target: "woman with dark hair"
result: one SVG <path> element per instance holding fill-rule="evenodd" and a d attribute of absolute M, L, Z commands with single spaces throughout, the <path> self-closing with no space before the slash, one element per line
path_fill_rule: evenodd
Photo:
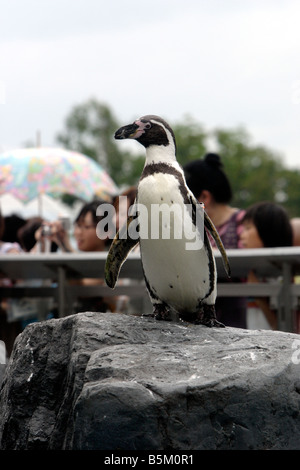
<path fill-rule="evenodd" d="M 112 240 L 111 239 L 109 231 L 104 230 L 100 233 L 101 230 L 97 230 L 98 224 L 105 218 L 107 219 L 105 210 L 100 210 L 103 203 L 107 209 L 107 201 L 97 199 L 83 205 L 74 222 L 74 236 L 78 250 L 82 252 L 99 252 L 106 251 Z M 73 313 L 87 311 L 106 312 L 124 311 L 127 307 L 128 299 L 123 296 L 111 296 L 109 297 L 79 297 L 76 304 L 73 307 Z M 59 245 L 63 251 L 74 252 L 75 250 L 72 246 L 67 232 L 60 231 L 57 224 L 52 224 L 53 232 L 53 238 Z M 73 280 L 71 284 L 75 284 L 90 286 L 104 285 L 104 279 L 85 278 L 80 280 Z"/>
<path fill-rule="evenodd" d="M 201 159 L 190 162 L 184 166 L 185 177 L 187 184 L 199 202 L 203 202 L 207 213 L 216 227 L 225 248 L 229 249 L 234 248 L 241 248 L 240 236 L 241 230 L 240 222 L 245 212 L 230 205 L 232 198 L 232 190 L 229 180 L 224 171 L 220 156 L 214 153 L 208 153 Z M 222 298 L 218 297 L 216 303 L 217 318 L 221 322 L 228 326 L 246 328 L 246 298 Z M 210 237 L 211 245 L 215 247 L 215 241 Z M 239 279 L 231 279 L 231 282 L 239 282 Z M 226 278 L 222 282 L 230 282 Z"/>
<path fill-rule="evenodd" d="M 232 191 L 230 183 L 224 171 L 220 156 L 214 153 L 208 153 L 201 159 L 193 161 L 186 164 L 184 168 L 186 180 L 189 187 L 197 199 L 201 196 L 201 193 L 205 190 L 209 191 L 213 196 L 217 203 L 229 204 L 232 198 Z"/>
<path fill-rule="evenodd" d="M 4 225 L 5 227 L 3 235 L 1 239 L 2 241 L 9 242 L 15 242 L 19 243 L 18 234 L 17 236 L 18 231 L 21 227 L 25 225 L 26 221 L 26 219 L 24 219 L 18 215 L 16 214 L 10 214 L 12 215 L 5 216 L 4 219 Z"/>
<path fill-rule="evenodd" d="M 220 156 L 213 153 L 207 153 L 203 159 L 190 162 L 184 166 L 185 177 L 187 184 L 199 202 L 203 203 L 206 211 L 216 227 L 221 238 L 225 248 L 235 248 L 240 247 L 240 221 L 245 212 L 229 205 L 232 199 L 232 190 L 229 180 L 224 171 Z M 215 243 L 211 240 L 214 247 Z"/>
<path fill-rule="evenodd" d="M 241 236 L 241 240 L 243 247 L 248 248 L 271 247 L 293 246 L 293 233 L 291 224 L 288 216 L 284 208 L 272 202 L 260 202 L 252 206 L 247 210 L 242 219 L 243 229 Z"/>
<path fill-rule="evenodd" d="M 284 208 L 272 202 L 260 202 L 250 207 L 246 212 L 242 220 L 242 224 L 243 230 L 241 234 L 241 241 L 244 248 L 283 247 L 293 245 L 293 233 L 291 224 L 288 216 Z M 277 325 L 277 319 L 276 312 L 270 308 L 269 300 L 264 298 L 249 300 L 247 311 L 247 327 L 250 329 L 276 329 Z M 248 278 L 248 283 L 259 282 L 254 272 L 250 271 Z"/>
<path fill-rule="evenodd" d="M 21 247 L 19 243 L 15 241 L 6 241 L 4 240 L 5 226 L 5 219 L 2 215 L 1 210 L 0 211 L 0 253 L 3 254 L 9 253 L 14 254 L 22 252 L 22 251 Z"/>
<path fill-rule="evenodd" d="M 107 233 L 103 233 L 99 234 L 96 230 L 98 223 L 103 219 L 103 215 L 97 215 L 97 208 L 103 204 L 107 204 L 107 202 L 102 200 L 95 200 L 91 202 L 84 205 L 77 216 L 74 223 L 74 235 L 77 245 L 78 249 L 81 251 L 105 251 L 110 241 Z"/>

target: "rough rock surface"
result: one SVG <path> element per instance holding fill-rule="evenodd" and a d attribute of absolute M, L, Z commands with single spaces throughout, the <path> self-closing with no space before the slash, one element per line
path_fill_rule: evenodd
<path fill-rule="evenodd" d="M 230 328 L 220 329 L 173 322 L 158 322 L 152 319 L 119 314 L 83 313 L 61 319 L 32 324 L 17 338 L 12 356 L 3 380 L 0 401 L 0 449 L 35 449 L 172 450 L 224 449 L 300 449 L 300 379 L 297 350 L 300 346 L 299 335 L 268 331 L 254 331 Z"/>
<path fill-rule="evenodd" d="M 1 384 L 5 373 L 6 367 L 6 365 L 4 364 L 0 364 L 0 386 Z"/>

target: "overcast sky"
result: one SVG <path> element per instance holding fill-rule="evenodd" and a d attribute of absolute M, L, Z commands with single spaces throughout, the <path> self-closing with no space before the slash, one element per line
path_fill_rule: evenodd
<path fill-rule="evenodd" d="M 0 151 L 21 146 L 27 141 L 35 141 L 37 131 L 41 131 L 42 145 L 56 145 L 56 134 L 64 128 L 64 121 L 72 107 L 94 97 L 109 106 L 122 126 L 145 114 L 158 114 L 170 122 L 182 121 L 187 113 L 209 130 L 219 127 L 230 129 L 243 125 L 250 134 L 254 143 L 261 144 L 281 154 L 288 165 L 300 167 L 300 27 L 300 1 L 282 0 L 84 0 L 0 0 Z"/>

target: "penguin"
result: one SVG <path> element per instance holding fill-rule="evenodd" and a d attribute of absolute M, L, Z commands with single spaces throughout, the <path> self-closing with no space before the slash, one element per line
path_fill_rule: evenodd
<path fill-rule="evenodd" d="M 146 148 L 145 164 L 138 183 L 134 208 L 128 218 L 127 223 L 116 235 L 109 249 L 105 267 L 105 279 L 108 286 L 114 289 L 122 265 L 133 248 L 139 242 L 143 271 L 146 285 L 153 307 L 153 317 L 158 320 L 168 320 L 171 311 L 175 311 L 182 320 L 211 327 L 225 327 L 216 318 L 215 304 L 217 293 L 217 279 L 216 264 L 207 231 L 212 235 L 222 255 L 224 267 L 229 278 L 230 276 L 230 267 L 223 244 L 212 222 L 206 213 L 203 204 L 199 203 L 187 186 L 183 170 L 176 158 L 176 142 L 173 130 L 165 120 L 155 115 L 146 115 L 129 124 L 118 129 L 115 134 L 115 139 L 134 139 Z M 137 236 L 133 236 L 129 229 L 136 226 L 139 230 Z"/>

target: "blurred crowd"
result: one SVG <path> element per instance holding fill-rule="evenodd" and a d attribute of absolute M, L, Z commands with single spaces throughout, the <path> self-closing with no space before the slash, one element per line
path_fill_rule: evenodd
<path fill-rule="evenodd" d="M 83 204 L 73 222 L 64 217 L 54 221 L 49 221 L 38 216 L 27 219 L 23 219 L 20 215 L 13 214 L 3 218 L 0 207 L 0 255 L 47 253 L 64 252 L 68 253 L 77 252 L 100 252 L 108 250 L 114 235 L 120 224 L 125 220 L 126 208 L 133 204 L 137 188 L 133 187 L 113 197 L 110 201 L 98 199 Z M 25 298 L 21 299 L 0 298 L 0 339 L 5 342 L 9 354 L 11 352 L 14 340 L 17 334 L 21 332 L 28 323 L 40 320 L 39 311 L 44 308 L 46 302 L 47 313 L 46 318 L 57 317 L 57 307 L 52 299 Z M 70 313 L 75 313 L 85 311 L 114 312 L 124 312 L 128 310 L 129 300 L 127 296 L 110 296 L 106 297 L 96 297 L 78 298 L 72 305 Z M 115 217 L 111 222 L 115 228 L 112 234 L 105 230 L 101 234 L 97 228 L 104 215 L 97 215 L 98 206 L 110 203 L 114 208 Z M 85 285 L 103 285 L 104 279 L 94 279 L 71 280 L 70 283 Z M 24 282 L 16 279 L 8 279 L 1 277 L 0 285 L 8 287 L 14 284 L 24 285 Z M 120 196 L 126 197 L 127 205 L 119 204 Z M 42 281 L 33 280 L 34 284 Z"/>
<path fill-rule="evenodd" d="M 205 205 L 205 209 L 215 226 L 226 249 L 300 246 L 300 218 L 290 219 L 283 206 L 270 201 L 262 201 L 246 209 L 235 208 L 231 204 L 233 197 L 230 182 L 224 170 L 220 156 L 210 152 L 202 158 L 188 163 L 184 168 L 187 183 L 197 200 Z M 100 234 L 96 229 L 104 215 L 97 215 L 97 208 L 108 201 L 98 199 L 83 204 L 74 221 L 64 218 L 50 222 L 37 216 L 29 219 L 24 219 L 19 215 L 14 214 L 4 217 L 0 214 L 0 253 L 5 255 L 29 253 L 33 255 L 40 252 L 101 252 L 109 249 L 113 237 L 107 231 Z M 226 298 L 218 297 L 216 307 L 218 320 L 228 326 L 252 329 L 277 329 L 277 311 L 267 298 L 252 299 L 241 297 Z M 1 299 L 0 310 L 0 339 L 5 341 L 9 353 L 16 335 L 30 322 L 39 319 L 36 310 L 40 307 L 31 299 L 27 299 L 27 303 L 19 299 Z M 125 312 L 130 308 L 130 299 L 114 297 L 79 298 L 72 308 L 73 313 L 82 311 Z M 112 197 L 111 202 L 117 214 L 113 222 L 117 230 L 126 221 L 128 208 L 134 203 L 136 195 L 136 187 L 131 187 Z M 222 279 L 222 282 L 263 282 L 252 270 L 246 279 Z M 100 285 L 104 283 L 103 279 L 84 279 L 78 282 L 87 285 L 95 284 Z M 48 318 L 56 316 L 55 306 L 49 306 Z M 2 285 L 19 282 L 18 280 L 0 279 Z M 213 247 L 215 242 L 211 239 Z"/>

